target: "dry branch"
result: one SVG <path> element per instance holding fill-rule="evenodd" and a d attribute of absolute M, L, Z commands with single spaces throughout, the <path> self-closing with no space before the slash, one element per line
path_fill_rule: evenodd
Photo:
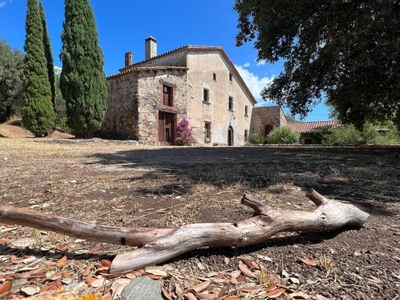
<path fill-rule="evenodd" d="M 319 232 L 328 232 L 346 226 L 361 227 L 369 215 L 351 204 L 346 204 L 333 200 L 327 199 L 312 189 L 306 196 L 316 204 L 317 208 L 313 212 L 290 210 L 276 210 L 261 202 L 244 195 L 240 203 L 254 209 L 253 217 L 234 223 L 206 223 L 190 224 L 174 228 L 138 229 L 92 224 L 56 216 L 48 215 L 29 209 L 17 208 L 9 206 L 0 206 L 0 223 L 15 224 L 31 227 L 42 230 L 48 230 L 84 239 L 140 247 L 137 249 L 117 256 L 112 263 L 110 270 L 112 274 L 123 273 L 146 266 L 164 262 L 181 254 L 197 248 L 209 246 L 245 246 L 262 242 L 279 232 L 290 231 Z"/>

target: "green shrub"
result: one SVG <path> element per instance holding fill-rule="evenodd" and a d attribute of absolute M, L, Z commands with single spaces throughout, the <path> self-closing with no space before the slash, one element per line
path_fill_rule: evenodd
<path fill-rule="evenodd" d="M 390 121 L 386 121 L 388 122 L 375 124 L 369 122 L 364 125 L 362 134 L 363 142 L 367 144 L 382 145 L 387 145 L 400 144 L 400 136 L 398 131 L 395 125 Z"/>
<path fill-rule="evenodd" d="M 291 128 L 287 127 L 281 127 L 277 128 L 272 131 L 271 132 L 268 137 L 268 143 L 271 144 L 298 144 L 299 142 L 300 137 L 300 133 L 294 132 Z"/>
<path fill-rule="evenodd" d="M 254 132 L 251 137 L 250 142 L 254 144 L 260 144 L 261 140 L 261 139 L 260 135 L 256 132 Z"/>
<path fill-rule="evenodd" d="M 323 140 L 323 144 L 327 144 L 329 145 L 333 144 L 348 145 L 355 145 L 359 144 L 363 142 L 363 137 L 361 132 L 355 128 L 355 126 L 351 124 L 347 125 L 343 125 L 339 127 L 333 129 L 326 135 L 325 136 Z"/>

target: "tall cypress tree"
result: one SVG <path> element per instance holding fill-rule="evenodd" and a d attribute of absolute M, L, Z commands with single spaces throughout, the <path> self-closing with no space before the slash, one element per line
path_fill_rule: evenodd
<path fill-rule="evenodd" d="M 51 99 L 51 89 L 48 75 L 46 58 L 44 50 L 43 39 L 43 27 L 40 14 L 39 6 L 37 0 L 28 0 L 27 4 L 26 25 L 26 37 L 24 49 L 26 53 L 24 60 L 24 79 L 22 96 L 24 103 L 22 111 L 23 122 L 25 127 L 37 136 L 44 136 L 51 132 L 54 128 L 55 115 Z"/>
<path fill-rule="evenodd" d="M 89 138 L 100 128 L 106 111 L 106 104 L 107 92 L 105 75 L 103 70 L 104 62 L 103 54 L 98 41 L 98 34 L 92 8 L 88 0 L 65 0 L 65 20 L 63 26 L 63 31 L 61 37 L 63 43 L 61 53 L 62 69 L 60 81 L 60 86 L 63 97 L 66 101 L 68 125 L 72 130 L 76 137 Z"/>
<path fill-rule="evenodd" d="M 54 111 L 55 109 L 55 98 L 56 94 L 55 87 L 54 61 L 52 53 L 51 43 L 47 29 L 47 26 L 45 14 L 42 2 L 40 0 L 39 7 L 43 30 L 43 42 L 45 55 L 47 63 L 47 68 L 50 85 L 51 89 L 52 100 Z"/>

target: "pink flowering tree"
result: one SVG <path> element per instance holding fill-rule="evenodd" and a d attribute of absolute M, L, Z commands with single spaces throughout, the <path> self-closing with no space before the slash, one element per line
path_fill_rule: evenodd
<path fill-rule="evenodd" d="M 189 122 L 187 119 L 183 118 L 176 126 L 176 130 L 177 136 L 176 141 L 177 145 L 190 145 L 194 143 L 195 139 L 192 132 L 192 128 L 189 126 Z"/>

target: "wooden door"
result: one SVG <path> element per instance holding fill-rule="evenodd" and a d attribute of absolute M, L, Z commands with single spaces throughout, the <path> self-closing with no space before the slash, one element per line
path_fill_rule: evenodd
<path fill-rule="evenodd" d="M 174 144 L 175 120 L 175 114 L 163 112 L 159 112 L 158 128 L 159 142 L 164 143 Z"/>

